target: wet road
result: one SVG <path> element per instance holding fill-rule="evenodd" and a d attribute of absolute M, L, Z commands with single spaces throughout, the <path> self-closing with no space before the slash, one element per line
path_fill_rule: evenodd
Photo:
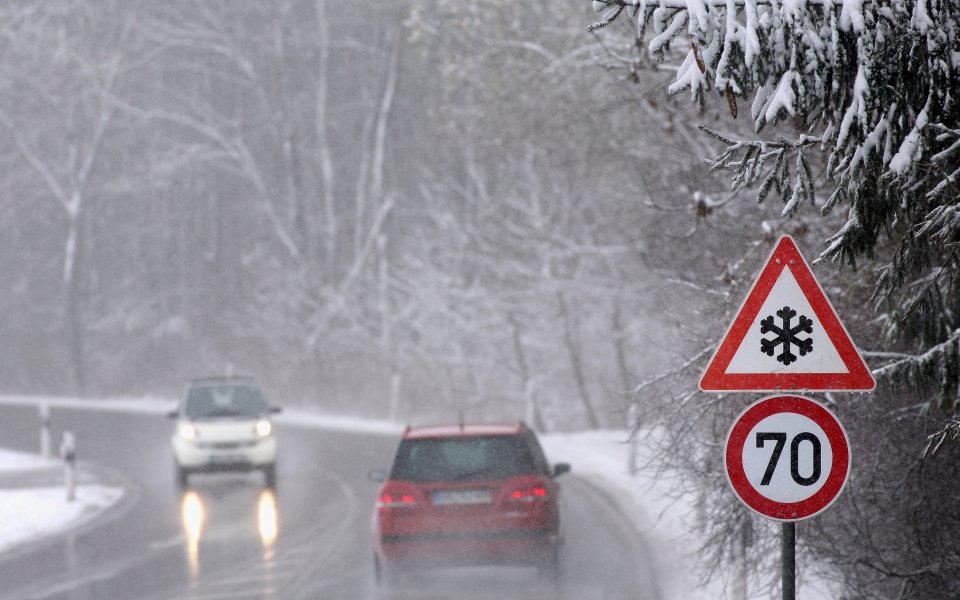
<path fill-rule="evenodd" d="M 373 581 L 370 518 L 376 485 L 365 478 L 369 469 L 387 467 L 397 442 L 395 436 L 349 433 L 280 425 L 277 490 L 264 489 L 260 473 L 194 476 L 187 492 L 177 490 L 168 439 L 174 425 L 161 415 L 55 408 L 50 412 L 55 441 L 65 429 L 76 432 L 80 461 L 95 467 L 104 484 L 125 485 L 130 491 L 114 509 L 76 531 L 0 555 L 0 600 L 114 600 L 317 599 L 476 600 L 511 598 L 601 600 L 657 600 L 661 598 L 646 545 L 603 495 L 571 474 L 562 478 L 567 543 L 563 557 L 564 574 L 558 584 L 539 582 L 532 568 L 469 568 L 438 570 L 409 578 L 393 589 L 378 589 Z M 0 405 L 0 447 L 37 452 L 37 408 Z"/>

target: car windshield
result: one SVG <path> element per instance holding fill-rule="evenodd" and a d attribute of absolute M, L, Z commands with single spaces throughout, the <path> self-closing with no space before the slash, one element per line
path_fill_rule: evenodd
<path fill-rule="evenodd" d="M 189 390 L 185 403 L 184 412 L 186 417 L 190 419 L 201 419 L 225 417 L 255 417 L 267 413 L 265 404 L 257 386 L 249 384 L 225 384 L 193 387 Z"/>
<path fill-rule="evenodd" d="M 419 482 L 475 481 L 501 479 L 536 472 L 533 458 L 522 437 L 511 435 L 507 436 L 483 436 L 429 439 L 410 439 L 401 442 L 391 473 L 391 479 Z"/>

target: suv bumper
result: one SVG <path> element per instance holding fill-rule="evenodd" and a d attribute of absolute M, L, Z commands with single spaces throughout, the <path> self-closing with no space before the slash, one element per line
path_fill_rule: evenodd
<path fill-rule="evenodd" d="M 386 562 L 409 564 L 413 566 L 420 564 L 432 566 L 479 564 L 539 564 L 544 556 L 556 551 L 560 543 L 559 536 L 542 529 L 490 531 L 466 533 L 384 536 L 379 539 L 379 553 Z"/>

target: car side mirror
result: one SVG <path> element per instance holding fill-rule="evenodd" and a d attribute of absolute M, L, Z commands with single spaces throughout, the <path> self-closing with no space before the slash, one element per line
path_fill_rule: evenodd
<path fill-rule="evenodd" d="M 375 469 L 368 472 L 368 479 L 374 482 L 381 483 L 387 481 L 388 477 L 388 473 L 381 469 Z"/>
<path fill-rule="evenodd" d="M 177 419 L 179 416 L 179 411 L 177 410 L 173 410 L 166 413 L 167 417 L 171 419 Z"/>
<path fill-rule="evenodd" d="M 553 477 L 557 477 L 563 474 L 571 472 L 571 465 L 568 463 L 558 463 L 554 465 L 553 472 Z"/>

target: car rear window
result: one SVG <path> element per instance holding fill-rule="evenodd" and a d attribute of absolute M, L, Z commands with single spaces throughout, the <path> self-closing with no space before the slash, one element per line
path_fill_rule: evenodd
<path fill-rule="evenodd" d="M 254 385 L 245 384 L 243 385 L 213 385 L 193 387 L 188 392 L 185 402 L 184 412 L 186 417 L 190 419 L 197 419 L 227 417 L 254 417 L 266 413 L 266 407 L 258 387 Z"/>
<path fill-rule="evenodd" d="M 509 478 L 538 472 L 536 462 L 522 437 L 514 435 L 482 436 L 403 440 L 398 450 L 391 473 L 391 479 L 421 482 L 477 481 Z"/>

